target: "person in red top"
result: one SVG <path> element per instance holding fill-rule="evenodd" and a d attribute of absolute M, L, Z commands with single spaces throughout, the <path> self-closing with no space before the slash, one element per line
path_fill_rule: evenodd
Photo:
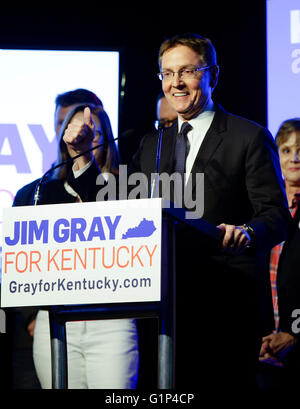
<path fill-rule="evenodd" d="M 293 332 L 292 324 L 294 319 L 292 315 L 293 310 L 300 308 L 300 272 L 299 268 L 300 262 L 300 193 L 300 118 L 294 118 L 282 122 L 275 139 L 278 147 L 281 168 L 285 183 L 286 193 L 291 214 L 293 218 L 293 225 L 287 240 L 275 246 L 271 251 L 269 267 L 274 311 L 275 331 L 263 338 L 260 354 L 260 362 L 267 363 L 280 367 L 280 388 L 293 387 L 293 383 L 300 381 L 300 348 L 298 344 L 297 334 Z"/>

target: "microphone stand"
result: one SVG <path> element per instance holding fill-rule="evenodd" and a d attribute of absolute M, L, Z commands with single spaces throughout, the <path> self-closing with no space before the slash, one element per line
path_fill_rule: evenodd
<path fill-rule="evenodd" d="M 161 150 L 162 138 L 164 129 L 165 129 L 163 125 L 159 125 L 158 130 L 158 139 L 157 143 L 156 160 L 156 171 L 151 181 L 150 198 L 155 198 L 159 197 L 159 174 L 160 162 Z"/>
<path fill-rule="evenodd" d="M 47 170 L 41 178 L 36 187 L 34 197 L 34 205 L 35 207 L 38 203 L 40 198 L 40 192 L 41 186 L 45 179 L 47 175 L 56 169 L 62 166 L 72 162 L 76 159 L 88 153 L 92 152 L 92 151 L 101 147 L 107 144 L 115 141 L 121 138 L 120 136 L 109 141 L 95 146 L 79 154 L 60 163 L 54 166 Z"/>

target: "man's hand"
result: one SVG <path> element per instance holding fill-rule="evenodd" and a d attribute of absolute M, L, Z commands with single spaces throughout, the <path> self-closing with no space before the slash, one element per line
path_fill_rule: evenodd
<path fill-rule="evenodd" d="M 64 133 L 63 139 L 67 146 L 70 156 L 73 157 L 91 148 L 92 144 L 95 134 L 95 125 L 93 121 L 91 112 L 89 107 L 85 107 L 83 114 L 83 121 L 76 118 L 72 119 Z M 77 159 L 76 160 L 76 168 L 79 169 L 86 165 L 93 157 L 92 153 L 89 153 Z"/>
<path fill-rule="evenodd" d="M 222 223 L 216 227 L 220 229 L 225 232 L 223 239 L 222 245 L 225 252 L 231 254 L 242 254 L 245 250 L 251 243 L 251 239 L 247 231 L 242 226 L 238 226 Z"/>
<path fill-rule="evenodd" d="M 259 355 L 259 361 L 263 363 L 270 364 L 276 366 L 282 367 L 284 365 L 283 364 L 277 357 L 273 355 L 271 350 L 269 347 L 269 342 L 270 342 L 268 337 L 264 337 L 267 339 L 263 339 Z"/>
<path fill-rule="evenodd" d="M 294 336 L 286 332 L 277 332 L 279 333 L 274 333 L 267 336 L 263 338 L 263 345 L 267 343 L 269 351 L 271 351 L 272 355 L 279 357 L 280 359 L 284 359 L 287 353 L 295 346 L 296 342 L 296 340 Z"/>
<path fill-rule="evenodd" d="M 27 327 L 28 332 L 31 337 L 35 336 L 34 335 L 34 331 L 36 323 L 36 319 L 33 319 L 29 324 Z"/>
<path fill-rule="evenodd" d="M 259 357 L 259 361 L 265 363 L 271 364 L 273 365 L 282 367 L 285 358 L 288 352 L 294 347 L 296 343 L 296 339 L 291 334 L 284 332 L 279 332 L 277 333 L 273 333 L 267 336 L 263 337 Z"/>

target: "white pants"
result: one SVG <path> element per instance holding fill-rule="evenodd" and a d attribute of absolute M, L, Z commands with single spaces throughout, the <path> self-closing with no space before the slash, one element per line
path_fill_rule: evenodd
<path fill-rule="evenodd" d="M 67 344 L 68 378 L 68 389 L 84 389 L 88 388 L 99 389 L 135 389 L 137 380 L 139 359 L 137 330 L 135 320 L 127 319 L 116 319 L 112 320 L 66 322 Z M 36 369 L 42 388 L 47 389 L 52 388 L 51 373 L 51 348 L 48 311 L 40 310 L 37 316 L 33 346 L 33 356 Z"/>

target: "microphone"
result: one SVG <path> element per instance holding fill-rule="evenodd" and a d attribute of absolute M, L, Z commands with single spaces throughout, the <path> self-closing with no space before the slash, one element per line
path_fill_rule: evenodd
<path fill-rule="evenodd" d="M 47 170 L 41 178 L 36 187 L 34 197 L 34 206 L 36 206 L 37 205 L 40 198 L 40 192 L 41 186 L 45 179 L 51 172 L 60 167 L 70 163 L 74 161 L 76 159 L 88 153 L 92 152 L 92 151 L 119 139 L 121 139 L 121 137 L 117 137 L 109 141 L 102 143 L 91 148 L 77 155 L 62 162 L 61 162 Z"/>

